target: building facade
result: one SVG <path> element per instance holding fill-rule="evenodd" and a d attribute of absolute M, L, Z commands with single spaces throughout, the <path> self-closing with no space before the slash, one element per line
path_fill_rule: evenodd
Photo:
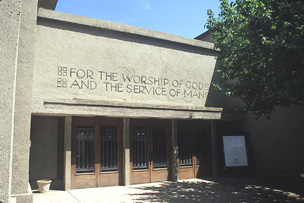
<path fill-rule="evenodd" d="M 247 124 L 247 114 L 234 112 L 235 108 L 243 105 L 239 100 L 226 98 L 209 86 L 218 79 L 215 72 L 219 64 L 215 58 L 218 53 L 211 42 L 185 38 L 151 30 L 63 13 L 54 11 L 57 0 L 28 0 L 30 1 L 2 0 L 0 4 L 1 14 L 1 73 L 1 155 L 1 202 L 32 202 L 31 189 L 37 188 L 36 181 L 40 179 L 52 179 L 51 188 L 64 190 L 119 185 L 124 185 L 222 175 L 228 175 L 234 171 L 226 167 L 223 152 L 222 136 L 245 136 L 247 149 L 253 144 L 259 145 L 258 135 L 254 140 L 249 137 L 251 128 L 254 135 L 260 133 L 255 131 L 257 123 L 252 119 Z M 247 171 L 252 159 L 257 162 L 264 149 L 255 151 L 256 156 L 248 154 L 248 164 L 236 172 Z"/>

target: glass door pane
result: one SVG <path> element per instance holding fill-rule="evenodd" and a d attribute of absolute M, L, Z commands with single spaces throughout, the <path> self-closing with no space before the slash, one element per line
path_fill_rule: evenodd
<path fill-rule="evenodd" d="M 154 127 L 152 130 L 153 142 L 153 168 L 166 168 L 167 166 L 167 152 L 166 133 L 166 128 L 162 127 L 163 128 L 158 127 Z"/>
<path fill-rule="evenodd" d="M 77 135 L 76 150 L 76 173 L 92 173 L 95 171 L 94 156 L 94 127 L 78 127 L 76 130 Z"/>
<path fill-rule="evenodd" d="M 101 170 L 102 172 L 109 171 L 118 171 L 118 167 L 117 150 L 117 141 L 118 143 L 117 134 L 117 127 L 102 127 L 101 130 L 100 149 L 100 154 Z"/>
<path fill-rule="evenodd" d="M 133 131 L 132 143 L 133 155 L 133 170 L 148 169 L 147 147 L 147 129 L 145 128 L 134 128 Z"/>

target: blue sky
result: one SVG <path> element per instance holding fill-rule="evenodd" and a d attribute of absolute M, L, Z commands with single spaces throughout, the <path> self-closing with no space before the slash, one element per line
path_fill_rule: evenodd
<path fill-rule="evenodd" d="M 150 29 L 168 33 L 190 38 L 194 38 L 207 30 L 204 27 L 207 20 L 207 11 L 209 8 L 213 10 L 217 16 L 219 4 L 219 0 L 58 0 L 58 2 L 56 10 L 59 11 L 83 16 L 121 23 Z"/>

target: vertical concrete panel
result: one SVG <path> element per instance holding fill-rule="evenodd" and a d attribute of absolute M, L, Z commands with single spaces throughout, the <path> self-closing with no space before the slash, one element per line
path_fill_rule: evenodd
<path fill-rule="evenodd" d="M 65 120 L 64 139 L 64 190 L 66 191 L 71 189 L 71 147 L 72 129 L 72 118 L 71 116 L 67 116 L 66 118 L 65 116 Z"/>
<path fill-rule="evenodd" d="M 17 57 L 19 33 L 19 29 L 21 8 L 21 2 L 17 0 L 2 0 L 0 3 L 0 69 L 1 72 L 0 77 L 0 126 L 0 202 L 9 202 L 10 200 L 11 189 L 12 167 L 11 165 L 12 161 L 12 150 L 13 144 L 12 142 L 14 133 L 13 129 L 15 97 L 15 80 L 17 65 Z"/>
<path fill-rule="evenodd" d="M 123 185 L 128 186 L 126 185 L 130 185 L 130 127 L 130 122 L 129 118 L 124 118 L 123 121 Z"/>
<path fill-rule="evenodd" d="M 31 108 L 32 86 L 32 81 L 34 58 L 34 49 L 36 29 L 37 8 L 38 0 L 29 0 L 27 1 L 21 1 L 22 3 L 21 17 L 19 35 L 17 63 L 15 99 L 14 127 L 13 152 L 13 165 L 12 188 L 12 196 L 17 196 L 17 203 L 19 198 L 24 202 L 32 202 L 32 196 L 28 193 L 29 171 L 29 159 L 30 137 Z"/>
<path fill-rule="evenodd" d="M 218 169 L 218 147 L 216 131 L 216 126 L 215 121 L 211 120 L 211 139 L 212 155 L 212 165 L 213 175 L 214 177 L 218 177 L 219 174 Z"/>
<path fill-rule="evenodd" d="M 31 122 L 31 138 L 30 161 L 30 169 L 29 173 L 31 182 L 35 182 L 34 184 L 36 187 L 36 181 L 40 179 L 52 179 L 53 181 L 57 179 L 57 167 L 58 145 L 58 118 L 54 117 L 50 117 L 34 116 Z"/>
<path fill-rule="evenodd" d="M 176 120 L 172 120 L 172 133 L 171 137 L 172 149 L 172 162 L 171 160 L 172 166 L 172 181 L 177 181 L 179 179 L 178 172 L 178 141 L 177 126 L 177 122 Z"/>

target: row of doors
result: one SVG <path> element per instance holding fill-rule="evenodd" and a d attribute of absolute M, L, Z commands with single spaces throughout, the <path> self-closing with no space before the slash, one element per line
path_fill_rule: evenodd
<path fill-rule="evenodd" d="M 73 117 L 72 148 L 72 188 L 89 188 L 105 186 L 122 185 L 123 158 L 122 149 L 122 119 L 114 118 L 91 118 Z M 171 137 L 171 120 L 166 120 L 130 119 L 130 183 L 133 184 L 164 181 L 169 180 L 171 176 L 171 152 L 172 148 Z M 179 121 L 178 126 L 179 164 L 179 179 L 183 179 L 196 177 L 200 174 L 207 175 L 207 171 L 210 170 L 210 141 L 208 137 L 208 125 L 201 122 L 195 128 L 195 122 Z"/>

